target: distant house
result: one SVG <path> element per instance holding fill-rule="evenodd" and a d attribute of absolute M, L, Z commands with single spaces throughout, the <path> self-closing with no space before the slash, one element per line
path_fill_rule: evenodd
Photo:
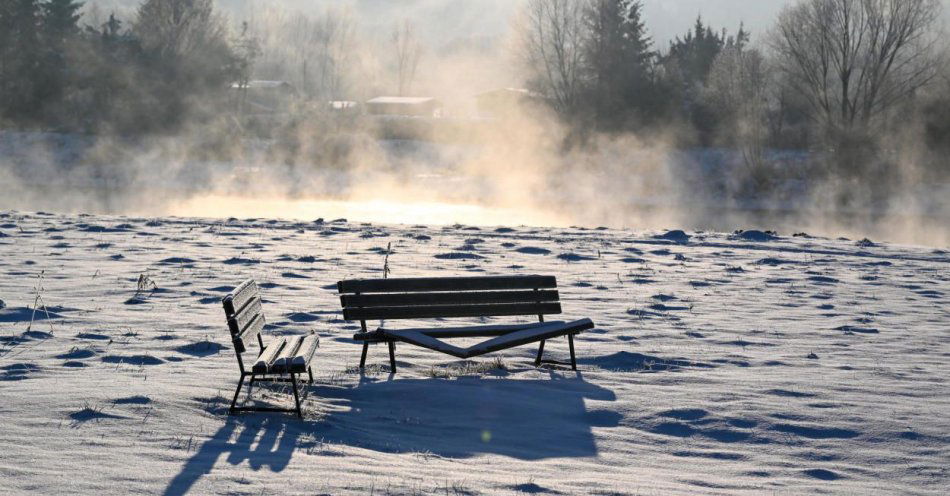
<path fill-rule="evenodd" d="M 239 82 L 232 84 L 231 89 L 236 94 L 239 108 L 243 114 L 274 114 L 287 112 L 290 106 L 297 98 L 298 94 L 296 88 L 286 81 L 259 80 L 252 80 L 245 82 Z"/>
<path fill-rule="evenodd" d="M 541 94 L 526 89 L 516 88 L 500 88 L 487 91 L 476 95 L 475 97 L 478 113 L 480 117 L 489 118 L 501 118 L 510 115 L 521 108 L 526 105 L 534 105 L 543 103 L 548 99 Z"/>
<path fill-rule="evenodd" d="M 371 115 L 394 116 L 433 117 L 440 117 L 443 106 L 439 100 L 431 97 L 404 97 L 382 96 L 367 101 L 365 105 L 367 113 Z"/>
<path fill-rule="evenodd" d="M 353 101 L 336 100 L 327 102 L 327 109 L 333 113 L 346 114 L 356 114 L 360 112 L 360 106 L 359 102 Z"/>

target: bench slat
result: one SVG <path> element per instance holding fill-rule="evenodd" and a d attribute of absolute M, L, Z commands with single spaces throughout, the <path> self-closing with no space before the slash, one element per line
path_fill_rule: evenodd
<path fill-rule="evenodd" d="M 286 338 L 281 337 L 273 339 L 260 356 L 253 366 L 252 371 L 256 374 L 264 374 L 268 373 L 274 361 L 282 350 L 286 345 Z"/>
<path fill-rule="evenodd" d="M 236 338 L 242 340 L 242 343 L 246 349 L 246 343 L 255 340 L 262 330 L 265 324 L 265 320 L 262 314 L 258 314 L 255 319 L 250 322 L 241 332 Z"/>
<path fill-rule="evenodd" d="M 339 294 L 352 293 L 420 292 L 477 291 L 532 289 L 552 289 L 557 287 L 556 278 L 552 276 L 529 275 L 522 276 L 453 277 L 431 278 L 401 278 L 357 280 L 347 280 L 338 282 L 338 290 Z"/>
<path fill-rule="evenodd" d="M 567 323 L 560 322 L 548 324 L 534 328 L 515 332 L 489 340 L 471 347 L 467 349 L 465 359 L 526 344 L 580 332 L 595 327 L 590 319 L 582 319 Z"/>
<path fill-rule="evenodd" d="M 228 295 L 223 299 L 223 303 L 226 315 L 229 317 L 234 315 L 240 311 L 251 299 L 258 296 L 259 290 L 256 282 L 252 279 L 247 279 L 239 285 Z"/>
<path fill-rule="evenodd" d="M 304 340 L 295 356 L 290 360 L 290 372 L 305 372 L 309 367 L 316 350 L 319 346 L 319 336 L 314 334 L 309 336 Z"/>
<path fill-rule="evenodd" d="M 396 331 L 387 331 L 386 334 L 398 340 L 436 351 L 454 356 L 458 358 L 466 358 L 466 350 L 460 347 L 454 346 L 417 331 L 394 330 Z"/>
<path fill-rule="evenodd" d="M 483 305 L 446 305 L 411 307 L 344 308 L 343 312 L 345 320 L 373 320 L 398 319 L 474 317 L 538 315 L 562 313 L 560 303 L 546 303 L 489 304 Z"/>
<path fill-rule="evenodd" d="M 289 339 L 286 344 L 274 360 L 269 370 L 272 373 L 283 373 L 286 369 L 287 363 L 294 357 L 303 341 L 305 336 L 296 336 Z"/>
<path fill-rule="evenodd" d="M 352 295 L 346 294 L 340 296 L 342 307 L 373 307 L 445 305 L 508 303 L 554 302 L 559 301 L 559 294 L 557 290 L 520 290 L 514 291 L 447 292 L 421 293 L 366 294 Z"/>
<path fill-rule="evenodd" d="M 402 331 L 420 332 L 425 335 L 435 338 L 493 337 L 500 336 L 514 332 L 538 327 L 550 324 L 563 324 L 563 321 L 552 321 L 544 323 L 537 322 L 509 325 L 491 325 L 437 328 L 413 328 L 401 330 Z M 360 336 L 375 337 L 390 331 L 389 329 L 382 329 L 372 333 L 358 334 L 353 338 L 358 340 Z"/>
<path fill-rule="evenodd" d="M 236 314 L 232 314 L 228 320 L 229 327 L 233 335 L 239 335 L 245 330 L 252 321 L 262 314 L 261 300 L 258 296 L 251 300 Z"/>
<path fill-rule="evenodd" d="M 467 348 L 462 348 L 443 342 L 428 334 L 426 330 L 386 330 L 384 334 L 397 340 L 409 343 L 464 359 L 475 357 L 496 351 L 507 349 L 526 344 L 571 334 L 575 334 L 594 327 L 591 319 L 582 319 L 571 322 L 552 322 L 509 333 Z"/>

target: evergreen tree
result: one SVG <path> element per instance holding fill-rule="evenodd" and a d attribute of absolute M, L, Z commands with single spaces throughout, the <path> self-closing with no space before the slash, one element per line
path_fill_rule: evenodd
<path fill-rule="evenodd" d="M 122 23 L 116 18 L 114 13 L 110 13 L 108 21 L 103 24 L 101 34 L 104 41 L 111 42 L 117 41 L 122 37 L 121 28 Z"/>
<path fill-rule="evenodd" d="M 42 16 L 43 34 L 45 38 L 45 42 L 48 47 L 59 48 L 79 34 L 80 30 L 78 24 L 81 15 L 79 11 L 82 7 L 82 3 L 74 0 L 49 0 L 42 5 Z"/>
<path fill-rule="evenodd" d="M 704 25 L 702 18 L 698 16 L 692 31 L 688 32 L 683 38 L 677 37 L 670 45 L 670 49 L 666 59 L 672 63 L 682 76 L 685 83 L 700 86 L 704 84 L 714 61 L 726 43 L 727 34 L 724 29 L 721 34 L 713 31 L 711 26 Z"/>
<path fill-rule="evenodd" d="M 617 128 L 628 124 L 634 120 L 643 121 L 648 99 L 654 55 L 651 38 L 647 35 L 642 16 L 642 2 L 638 0 L 592 0 L 585 11 L 585 24 L 588 34 L 585 46 L 586 73 L 589 81 L 588 100 L 595 118 L 601 124 L 609 128 Z"/>
<path fill-rule="evenodd" d="M 51 120 L 66 124 L 70 119 L 64 119 L 63 99 L 75 84 L 75 66 L 82 64 L 75 57 L 76 43 L 80 34 L 78 23 L 82 4 L 71 0 L 50 0 L 40 5 L 40 30 L 41 56 L 36 80 L 34 81 L 36 93 L 41 109 L 46 110 L 38 113 L 49 115 Z"/>
<path fill-rule="evenodd" d="M 13 11 L 14 2 L 11 0 L 0 0 L 0 124 L 2 124 L 5 117 L 7 117 L 12 85 L 11 77 L 13 73 L 12 68 L 14 48 L 13 36 L 14 32 Z"/>
<path fill-rule="evenodd" d="M 83 114 L 88 120 L 84 127 L 95 129 L 102 128 L 107 132 L 118 130 L 128 133 L 133 133 L 148 130 L 158 107 L 167 104 L 151 96 L 147 90 L 147 82 L 158 77 L 148 63 L 138 41 L 129 30 L 123 28 L 124 23 L 113 14 L 100 27 L 86 26 L 83 38 L 83 58 L 85 62 L 79 70 L 79 77 L 85 98 L 82 104 L 84 110 Z"/>
<path fill-rule="evenodd" d="M 36 87 L 33 83 L 40 65 L 39 54 L 40 8 L 37 0 L 0 0 L 0 32 L 4 42 L 0 48 L 0 89 L 2 93 L 0 104 L 0 112 L 7 118 L 32 120 L 37 101 Z"/>
<path fill-rule="evenodd" d="M 680 104 L 679 112 L 686 121 L 690 122 L 697 133 L 698 144 L 711 145 L 715 140 L 720 117 L 705 101 L 704 95 L 711 69 L 716 59 L 725 48 L 741 48 L 748 44 L 750 36 L 742 25 L 735 35 L 730 35 L 726 30 L 716 31 L 698 16 L 692 29 L 681 37 L 676 37 L 670 44 L 669 51 L 662 59 L 666 81 L 672 93 L 672 99 Z"/>
<path fill-rule="evenodd" d="M 143 81 L 150 96 L 163 104 L 156 108 L 150 123 L 165 128 L 173 128 L 189 117 L 216 111 L 215 106 L 199 107 L 193 104 L 198 101 L 205 102 L 225 94 L 228 86 L 239 79 L 239 65 L 228 39 L 228 29 L 223 19 L 214 10 L 214 0 L 146 0 L 139 8 L 132 32 L 141 43 L 146 66 L 158 76 Z"/>

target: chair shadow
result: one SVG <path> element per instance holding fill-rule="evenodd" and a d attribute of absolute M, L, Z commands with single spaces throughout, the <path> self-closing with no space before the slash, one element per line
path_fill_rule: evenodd
<path fill-rule="evenodd" d="M 201 477 L 210 473 L 223 454 L 227 454 L 227 462 L 234 466 L 246 460 L 255 471 L 267 466 L 272 472 L 279 472 L 285 469 L 289 463 L 299 442 L 299 437 L 310 428 L 316 427 L 317 423 L 285 418 L 279 415 L 261 415 L 256 417 L 246 416 L 228 417 L 223 426 L 209 439 L 204 442 L 171 481 L 163 493 L 169 496 L 186 494 Z"/>
<path fill-rule="evenodd" d="M 299 420 L 289 414 L 248 414 L 228 418 L 218 432 L 204 442 L 171 481 L 163 493 L 169 496 L 186 494 L 201 477 L 210 473 L 223 455 L 232 466 L 248 461 L 252 471 L 267 468 L 274 472 L 284 471 L 297 450 L 309 442 L 302 438 L 390 453 L 424 453 L 450 458 L 465 458 L 483 454 L 499 454 L 523 460 L 536 460 L 561 457 L 590 457 L 598 454 L 592 427 L 617 427 L 622 415 L 608 410 L 587 411 L 584 400 L 615 401 L 613 391 L 586 382 L 579 373 L 562 374 L 552 371 L 549 379 L 537 380 L 467 377 L 455 379 L 400 379 L 390 376 L 375 380 L 364 376 L 356 387 L 310 386 L 310 412 L 324 400 L 346 408 L 337 408 L 317 420 Z"/>

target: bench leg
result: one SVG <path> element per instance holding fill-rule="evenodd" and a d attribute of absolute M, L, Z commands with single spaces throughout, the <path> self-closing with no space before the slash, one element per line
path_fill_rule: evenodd
<path fill-rule="evenodd" d="M 231 403 L 229 409 L 229 415 L 232 415 L 235 411 L 235 406 L 239 395 L 242 388 L 245 377 L 245 373 L 242 373 Z"/>
<path fill-rule="evenodd" d="M 365 368 L 365 363 L 367 355 L 369 342 L 364 342 L 363 345 L 361 357 L 359 367 L 361 369 Z"/>
<path fill-rule="evenodd" d="M 307 383 L 312 384 L 313 384 L 313 380 L 312 369 L 311 367 L 308 367 L 309 382 Z"/>
<path fill-rule="evenodd" d="M 540 343 L 539 348 L 535 362 L 535 366 L 539 366 L 540 365 L 542 360 L 545 343 L 544 339 Z"/>
<path fill-rule="evenodd" d="M 577 369 L 575 352 L 574 345 L 574 337 L 573 333 L 568 335 L 570 352 L 572 370 L 576 371 Z"/>
<path fill-rule="evenodd" d="M 290 374 L 291 381 L 294 397 L 296 408 L 296 413 L 298 417 L 302 419 L 302 414 L 301 410 L 298 390 L 297 385 L 297 381 L 294 373 Z"/>
<path fill-rule="evenodd" d="M 242 373 L 228 412 L 229 416 L 239 412 L 293 412 L 297 414 L 298 418 L 302 418 L 302 410 L 300 404 L 300 397 L 297 384 L 297 379 L 296 374 L 290 373 L 290 379 L 262 377 L 258 378 L 252 373 Z M 237 407 L 236 403 L 243 386 L 246 376 L 250 376 L 249 385 L 249 389 L 253 388 L 253 382 L 291 382 L 295 403 L 295 408 L 257 407 L 258 406 L 244 407 L 246 406 Z M 312 381 L 312 371 L 311 373 L 311 383 Z"/>
<path fill-rule="evenodd" d="M 395 341 L 389 341 L 388 343 L 390 359 L 391 371 L 392 375 L 396 373 L 395 349 Z"/>

